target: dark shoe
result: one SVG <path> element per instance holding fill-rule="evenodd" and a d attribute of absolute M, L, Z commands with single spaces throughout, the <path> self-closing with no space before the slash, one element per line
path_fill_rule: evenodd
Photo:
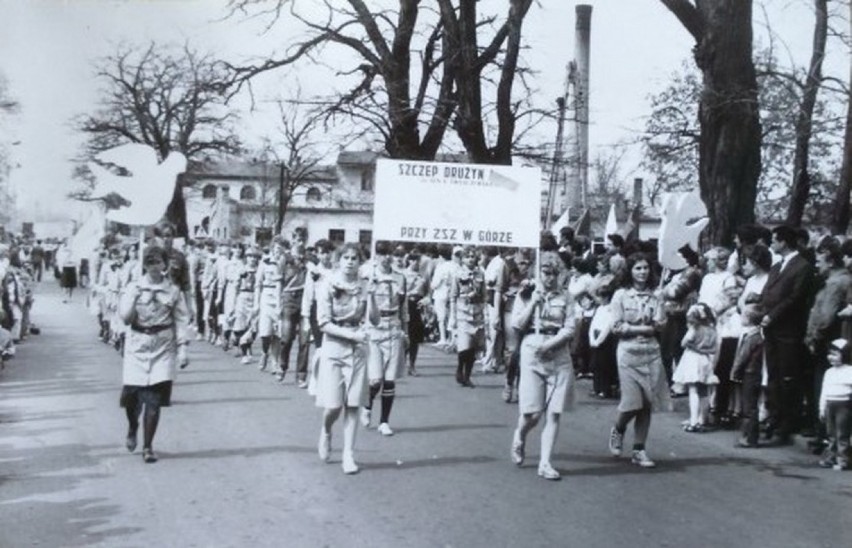
<path fill-rule="evenodd" d="M 137 446 L 137 436 L 136 431 L 127 435 L 125 446 L 130 453 L 134 452 Z"/>
<path fill-rule="evenodd" d="M 158 461 L 157 456 L 151 448 L 144 448 L 142 454 L 143 461 L 146 463 L 153 463 Z"/>
<path fill-rule="evenodd" d="M 734 448 L 757 448 L 758 444 L 750 441 L 745 438 L 739 438 L 734 444 Z"/>
<path fill-rule="evenodd" d="M 459 385 L 464 386 L 465 386 L 465 381 L 462 373 L 457 371 L 456 376 L 456 381 Z"/>
<path fill-rule="evenodd" d="M 826 440 L 818 439 L 814 439 L 807 442 L 808 449 L 812 454 L 817 455 L 822 455 L 830 443 Z"/>
<path fill-rule="evenodd" d="M 818 461 L 818 466 L 822 468 L 827 468 L 825 469 L 833 468 L 837 463 L 837 462 L 834 456 L 828 456 Z"/>
<path fill-rule="evenodd" d="M 768 439 L 765 445 L 768 447 L 782 447 L 792 445 L 793 442 L 791 438 L 788 436 L 775 435 Z"/>
<path fill-rule="evenodd" d="M 474 388 L 475 386 L 470 379 L 465 379 L 462 384 L 464 386 L 470 388 Z"/>

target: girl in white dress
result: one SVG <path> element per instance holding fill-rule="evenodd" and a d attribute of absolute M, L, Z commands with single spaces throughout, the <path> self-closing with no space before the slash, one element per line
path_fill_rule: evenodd
<path fill-rule="evenodd" d="M 690 413 L 689 423 L 683 428 L 688 432 L 704 432 L 708 409 L 708 385 L 718 384 L 718 379 L 714 373 L 715 355 L 717 351 L 717 334 L 714 315 L 709 306 L 703 302 L 690 307 L 687 313 L 688 330 L 682 341 L 683 353 L 673 377 L 676 389 L 684 386 L 688 389 Z"/>

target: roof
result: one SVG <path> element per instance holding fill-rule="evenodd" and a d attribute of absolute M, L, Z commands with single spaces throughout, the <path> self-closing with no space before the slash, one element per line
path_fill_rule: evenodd
<path fill-rule="evenodd" d="M 338 154 L 337 161 L 338 165 L 369 165 L 374 164 L 376 160 L 380 157 L 379 153 L 371 151 L 342 151 Z"/>
<path fill-rule="evenodd" d="M 191 162 L 188 167 L 185 176 L 192 181 L 203 179 L 252 180 L 272 179 L 276 180 L 280 177 L 282 164 L 251 162 L 232 160 L 219 161 L 212 160 L 203 162 Z M 307 178 L 313 180 L 337 180 L 336 165 L 319 165 L 311 169 Z"/>

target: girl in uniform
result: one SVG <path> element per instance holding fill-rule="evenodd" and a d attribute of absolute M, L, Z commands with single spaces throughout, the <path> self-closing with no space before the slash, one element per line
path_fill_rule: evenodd
<path fill-rule="evenodd" d="M 413 376 L 417 375 L 415 366 L 420 343 L 424 340 L 425 328 L 421 310 L 421 301 L 426 295 L 426 280 L 419 274 L 421 256 L 416 253 L 409 253 L 405 260 L 406 267 L 403 273 L 406 279 L 408 315 L 408 346 L 407 350 L 408 360 L 408 375 Z"/>
<path fill-rule="evenodd" d="M 450 325 L 455 336 L 458 358 L 456 380 L 461 386 L 474 387 L 470 379 L 477 352 L 484 350 L 485 338 L 485 328 L 484 317 L 487 294 L 483 270 L 476 264 L 479 258 L 474 246 L 466 246 L 462 251 L 462 264 L 453 280 L 453 284 L 450 296 Z"/>
<path fill-rule="evenodd" d="M 152 444 L 159 420 L 160 407 L 170 405 L 172 383 L 176 377 L 176 366 L 183 368 L 188 364 L 186 349 L 188 343 L 187 330 L 189 318 L 185 300 L 179 288 L 173 285 L 165 275 L 167 260 L 167 253 L 161 247 L 149 247 L 144 254 L 144 265 L 147 272 L 139 281 L 128 286 L 119 304 L 119 314 L 123 321 L 129 325 L 123 360 L 123 388 L 119 404 L 125 409 L 129 425 L 125 446 L 131 453 L 136 449 L 139 417 L 144 408 L 143 460 L 147 463 L 156 462 L 157 457 L 153 450 Z"/>
<path fill-rule="evenodd" d="M 520 352 L 519 416 L 511 448 L 511 458 L 518 467 L 524 462 L 526 436 L 545 413 L 545 424 L 541 437 L 541 449 L 537 475 L 548 480 L 560 480 L 560 473 L 552 467 L 550 460 L 557 435 L 561 413 L 573 398 L 574 378 L 569 342 L 574 334 L 575 324 L 573 303 L 568 293 L 560 289 L 557 277 L 559 272 L 558 255 L 549 251 L 541 260 L 541 285 L 528 297 L 516 296 L 512 317 L 512 326 L 524 334 L 521 345 Z"/>
<path fill-rule="evenodd" d="M 656 286 L 652 278 L 651 261 L 648 255 L 640 252 L 631 255 L 626 262 L 626 284 L 613 295 L 611 306 L 613 332 L 618 339 L 617 353 L 618 371 L 621 395 L 616 422 L 610 431 L 609 450 L 613 456 L 621 456 L 624 433 L 629 422 L 635 419 L 635 436 L 632 454 L 632 463 L 645 468 L 655 467 L 655 463 L 646 455 L 645 444 L 650 427 L 652 408 L 670 405 L 669 394 L 657 336 L 665 323 L 665 314 L 661 300 L 651 289 Z"/>
<path fill-rule="evenodd" d="M 256 249 L 251 248 L 246 251 L 245 265 L 238 281 L 238 290 L 233 327 L 235 338 L 239 344 L 242 365 L 251 363 L 251 344 L 253 340 L 251 331 L 255 321 L 255 314 L 254 305 L 259 253 Z"/>
<path fill-rule="evenodd" d="M 338 266 L 317 288 L 317 322 L 323 335 L 318 372 L 316 405 L 324 409 L 318 451 L 320 459 L 327 462 L 329 458 L 332 427 L 343 411 L 344 416 L 342 466 L 345 474 L 356 474 L 359 470 L 354 458 L 354 446 L 359 408 L 367 403 L 367 388 L 366 375 L 368 344 L 367 331 L 362 327 L 367 309 L 367 297 L 365 284 L 360 280 L 358 274 L 361 258 L 359 248 L 350 242 L 341 248 Z M 371 307 L 377 313 L 377 307 Z"/>

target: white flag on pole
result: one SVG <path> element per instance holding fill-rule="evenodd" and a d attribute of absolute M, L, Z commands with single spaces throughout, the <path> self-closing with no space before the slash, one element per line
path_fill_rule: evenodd
<path fill-rule="evenodd" d="M 618 232 L 618 226 L 616 217 L 615 206 L 616 205 L 612 204 L 609 210 L 605 227 L 605 237 Z"/>

